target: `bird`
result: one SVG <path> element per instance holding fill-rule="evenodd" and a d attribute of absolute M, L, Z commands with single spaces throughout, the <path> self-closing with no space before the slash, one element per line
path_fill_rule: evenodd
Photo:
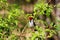
<path fill-rule="evenodd" d="M 32 27 L 36 26 L 36 25 L 34 21 L 33 17 L 30 16 L 29 19 L 29 26 Z"/>

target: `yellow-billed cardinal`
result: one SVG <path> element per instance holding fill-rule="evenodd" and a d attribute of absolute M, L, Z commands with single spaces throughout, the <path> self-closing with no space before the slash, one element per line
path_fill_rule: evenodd
<path fill-rule="evenodd" d="M 29 17 L 29 25 L 30 27 L 34 27 L 35 25 L 35 23 L 33 17 Z"/>

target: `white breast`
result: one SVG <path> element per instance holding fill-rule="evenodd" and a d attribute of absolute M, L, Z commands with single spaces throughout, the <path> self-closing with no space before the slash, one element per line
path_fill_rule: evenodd
<path fill-rule="evenodd" d="M 29 23 L 29 26 L 32 27 L 34 26 L 33 21 L 32 19 Z"/>

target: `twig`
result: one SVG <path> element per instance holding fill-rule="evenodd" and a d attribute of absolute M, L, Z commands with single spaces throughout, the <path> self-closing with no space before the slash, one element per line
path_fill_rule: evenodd
<path fill-rule="evenodd" d="M 22 34 L 24 32 L 28 24 L 29 23 L 27 23 L 22 31 Z"/>

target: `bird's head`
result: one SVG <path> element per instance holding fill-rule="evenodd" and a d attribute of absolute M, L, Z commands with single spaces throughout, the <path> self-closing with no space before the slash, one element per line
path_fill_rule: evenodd
<path fill-rule="evenodd" d="M 31 16 L 30 15 L 29 20 L 33 20 L 33 17 Z"/>
<path fill-rule="evenodd" d="M 34 20 L 33 16 L 30 16 L 29 19 L 29 23 L 30 27 L 32 27 L 36 25 L 34 21 Z"/>

